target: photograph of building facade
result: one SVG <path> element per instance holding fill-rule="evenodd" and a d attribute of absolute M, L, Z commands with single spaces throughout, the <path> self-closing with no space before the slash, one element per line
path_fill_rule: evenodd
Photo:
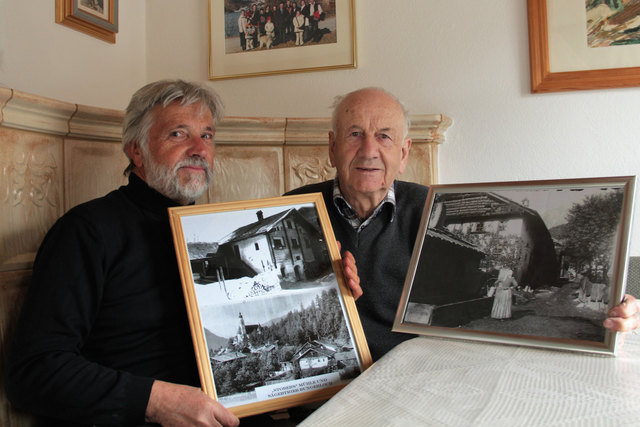
<path fill-rule="evenodd" d="M 233 279 L 246 276 L 252 277 L 265 272 L 276 271 L 281 279 L 287 281 L 298 281 L 314 278 L 326 272 L 330 267 L 327 250 L 322 248 L 323 238 L 316 219 L 303 216 L 304 208 L 298 209 L 292 208 L 265 218 L 261 210 L 256 212 L 256 221 L 234 230 L 219 242 L 210 243 L 204 248 L 211 251 L 202 254 L 202 245 L 189 245 L 192 269 L 197 279 L 204 281 Z"/>
<path fill-rule="evenodd" d="M 408 322 L 427 325 L 560 338 L 577 338 L 601 342 L 606 331 L 602 325 L 609 300 L 610 276 L 622 206 L 622 189 L 603 186 L 598 188 L 582 188 L 528 189 L 503 191 L 437 192 L 434 196 L 419 259 L 416 263 L 404 319 Z"/>

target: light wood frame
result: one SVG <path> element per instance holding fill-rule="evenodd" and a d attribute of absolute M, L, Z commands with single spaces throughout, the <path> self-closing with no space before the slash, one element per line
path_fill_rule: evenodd
<path fill-rule="evenodd" d="M 80 0 L 56 0 L 56 22 L 71 28 L 110 43 L 115 44 L 118 30 L 118 4 L 119 0 L 104 0 L 107 6 L 104 14 L 106 18 L 101 17 L 97 14 L 90 13 L 83 8 L 79 3 Z"/>
<path fill-rule="evenodd" d="M 547 6 L 547 0 L 527 0 L 528 19 L 531 92 L 536 93 L 563 91 L 616 88 L 640 86 L 640 67 L 635 67 L 559 72 L 550 72 L 550 67 L 548 37 Z"/>
<path fill-rule="evenodd" d="M 578 179 L 441 185 L 430 186 L 420 228 L 393 327 L 394 331 L 407 333 L 613 355 L 616 351 L 617 334 L 601 326 L 608 310 L 621 302 L 624 295 L 636 177 L 628 176 Z M 599 248 L 591 252 L 580 248 Z M 515 282 L 508 280 L 510 270 Z M 575 220 L 569 222 L 569 212 Z"/>
<path fill-rule="evenodd" d="M 239 417 L 267 412 L 329 398 L 371 364 L 371 358 L 352 295 L 345 283 L 339 251 L 321 193 L 170 208 L 171 224 L 202 387 L 207 394 L 217 399 Z M 300 328 L 300 332 L 312 337 L 301 346 L 297 339 L 287 341 L 280 323 L 287 316 L 297 317 L 296 312 L 319 313 L 320 301 L 330 297 L 334 315 L 340 310 L 340 337 L 327 332 L 325 337 L 313 327 Z M 276 360 L 277 369 L 265 370 L 258 379 L 252 378 L 245 383 L 225 385 L 222 380 L 215 386 L 215 375 L 226 378 L 248 368 L 257 358 L 263 366 Z M 328 351 L 322 360 L 307 370 L 309 359 L 300 355 L 306 346 Z M 240 260 L 258 274 L 249 280 L 242 274 L 233 274 L 230 266 Z M 267 283 L 261 289 L 277 282 L 273 289 L 259 296 L 247 296 L 247 287 L 254 295 L 256 283 Z M 260 330 L 258 335 L 250 336 L 244 319 Z M 203 241 L 215 248 L 203 258 Z M 326 311 L 318 319 L 327 323 L 331 317 Z M 281 360 L 287 349 L 292 360 Z M 300 325 L 290 321 L 287 331 Z M 196 255 L 195 242 L 199 242 L 200 252 Z M 277 336 L 276 340 L 259 337 Z M 250 347 L 248 339 L 256 339 Z M 320 272 L 318 265 L 325 266 Z"/>

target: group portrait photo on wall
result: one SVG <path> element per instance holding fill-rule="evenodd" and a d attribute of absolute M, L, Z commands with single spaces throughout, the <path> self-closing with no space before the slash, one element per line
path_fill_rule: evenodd
<path fill-rule="evenodd" d="M 300 1 L 258 0 L 209 0 L 210 41 L 209 79 L 221 79 L 307 71 L 315 71 L 356 67 L 354 0 L 304 0 Z"/>
<path fill-rule="evenodd" d="M 619 303 L 624 295 L 636 177 L 606 177 L 601 178 L 439 185 L 430 187 L 419 231 L 393 328 L 397 332 L 615 355 L 617 335 L 602 326 L 608 310 Z"/>
<path fill-rule="evenodd" d="M 170 208 L 170 218 L 190 324 L 203 390 L 240 417 L 281 409 L 329 398 L 371 365 L 371 358 L 353 300 L 343 277 L 340 255 L 321 194 L 308 194 L 254 200 Z"/>

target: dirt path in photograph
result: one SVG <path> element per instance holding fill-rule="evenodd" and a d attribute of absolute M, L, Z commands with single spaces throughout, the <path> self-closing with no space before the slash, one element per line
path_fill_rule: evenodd
<path fill-rule="evenodd" d="M 575 299 L 578 283 L 569 282 L 537 291 L 534 298 L 526 302 L 512 305 L 512 318 L 503 320 L 492 319 L 489 315 L 482 319 L 474 320 L 462 328 L 547 337 L 566 338 L 594 341 L 603 341 L 605 331 L 602 325 L 605 315 L 606 307 L 602 304 L 592 303 L 586 306 Z"/>

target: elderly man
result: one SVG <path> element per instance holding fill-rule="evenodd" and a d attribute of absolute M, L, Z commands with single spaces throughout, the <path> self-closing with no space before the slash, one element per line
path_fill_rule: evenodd
<path fill-rule="evenodd" d="M 357 308 L 374 361 L 398 344 L 412 337 L 408 334 L 395 333 L 391 330 L 408 268 L 428 189 L 420 185 L 396 180 L 406 167 L 412 140 L 408 138 L 409 120 L 406 110 L 397 98 L 381 88 L 367 88 L 352 92 L 336 100 L 332 120 L 332 130 L 329 134 L 329 155 L 331 163 L 336 169 L 336 179 L 321 183 L 309 185 L 290 192 L 294 194 L 322 192 L 336 237 L 356 258 L 363 294 L 357 301 Z M 604 326 L 614 330 L 625 331 L 638 327 L 638 303 L 628 294 L 623 303 L 611 310 Z M 357 296 L 362 292 L 355 289 L 353 293 Z"/>

